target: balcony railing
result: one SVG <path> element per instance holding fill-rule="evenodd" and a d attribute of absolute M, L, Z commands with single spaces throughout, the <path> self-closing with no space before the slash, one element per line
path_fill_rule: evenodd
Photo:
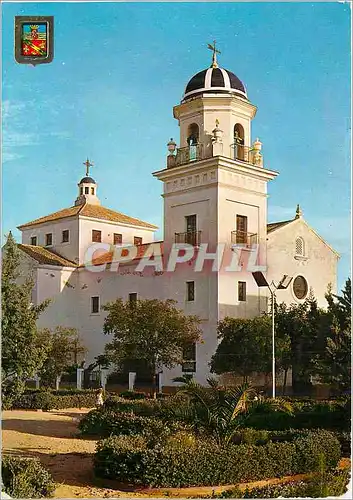
<path fill-rule="evenodd" d="M 243 245 L 249 247 L 250 247 L 254 244 L 258 243 L 258 235 L 255 233 L 249 233 L 242 231 L 237 230 L 231 232 L 231 242 L 232 244 Z"/>
<path fill-rule="evenodd" d="M 175 234 L 175 243 L 186 243 L 195 246 L 199 246 L 201 241 L 201 231 L 188 231 L 190 232 L 176 233 Z"/>
<path fill-rule="evenodd" d="M 190 162 L 199 160 L 203 158 L 203 151 L 202 144 L 195 144 L 197 145 L 192 145 L 187 147 L 181 148 L 177 148 L 177 152 L 175 158 L 176 165 L 178 165 L 185 164 Z"/>
<path fill-rule="evenodd" d="M 206 159 L 212 156 L 212 147 L 207 148 L 203 147 L 203 144 L 197 144 L 186 147 L 176 149 L 176 154 L 170 154 L 167 158 L 167 168 L 171 168 L 190 163 L 196 161 Z M 223 152 L 224 156 L 229 157 L 234 160 L 243 162 L 257 166 L 263 166 L 263 158 L 260 150 L 257 150 L 252 147 L 234 143 L 230 145 L 230 150 L 223 145 Z"/>

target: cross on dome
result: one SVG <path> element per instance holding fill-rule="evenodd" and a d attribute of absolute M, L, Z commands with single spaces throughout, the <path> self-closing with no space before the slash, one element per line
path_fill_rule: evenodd
<path fill-rule="evenodd" d="M 212 62 L 211 68 L 218 68 L 217 57 L 217 53 L 220 54 L 222 53 L 217 49 L 216 48 L 216 42 L 214 39 L 213 44 L 208 44 L 208 49 L 212 50 L 213 51 Z"/>
<path fill-rule="evenodd" d="M 94 164 L 90 162 L 88 158 L 87 159 L 85 162 L 82 163 L 86 166 L 86 175 L 88 178 L 89 174 L 89 168 L 92 166 L 94 166 Z"/>

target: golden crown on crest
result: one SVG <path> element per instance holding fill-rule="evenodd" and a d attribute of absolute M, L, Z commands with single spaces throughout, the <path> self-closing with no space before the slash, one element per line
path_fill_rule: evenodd
<path fill-rule="evenodd" d="M 33 30 L 31 31 L 38 30 L 39 26 L 40 25 L 30 25 L 30 29 Z"/>

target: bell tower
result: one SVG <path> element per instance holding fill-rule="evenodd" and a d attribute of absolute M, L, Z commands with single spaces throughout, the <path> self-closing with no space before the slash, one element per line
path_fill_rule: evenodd
<path fill-rule="evenodd" d="M 173 115 L 178 121 L 180 129 L 179 146 L 172 138 L 168 143 L 168 152 L 166 168 L 152 174 L 163 182 L 164 216 L 164 251 L 167 256 L 174 243 L 187 243 L 195 246 L 195 259 L 203 252 L 206 244 L 208 254 L 214 254 L 222 243 L 227 250 L 227 258 L 237 255 L 236 272 L 228 272 L 229 262 L 214 271 L 208 266 L 205 272 L 195 272 L 192 262 L 179 272 L 177 278 L 171 277 L 170 281 L 173 285 L 171 290 L 184 300 L 186 287 L 193 282 L 195 300 L 194 304 L 185 303 L 185 310 L 202 318 L 205 322 L 203 329 L 204 345 L 197 346 L 197 355 L 207 363 L 217 347 L 217 323 L 226 316 L 237 317 L 253 317 L 262 313 L 267 307 L 267 292 L 258 288 L 253 278 L 251 266 L 259 265 L 266 268 L 267 224 L 267 182 L 275 178 L 278 173 L 265 168 L 259 139 L 251 140 L 251 123 L 256 113 L 256 106 L 250 102 L 245 86 L 235 74 L 218 66 L 217 58 L 218 52 L 214 44 L 209 46 L 213 53 L 211 66 L 193 76 L 186 86 L 182 101 L 173 108 Z"/>

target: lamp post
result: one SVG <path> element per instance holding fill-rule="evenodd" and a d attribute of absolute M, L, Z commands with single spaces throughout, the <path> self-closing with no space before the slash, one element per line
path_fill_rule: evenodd
<path fill-rule="evenodd" d="M 287 289 L 293 278 L 287 275 L 284 275 L 280 282 L 276 285 L 274 281 L 269 284 L 266 279 L 262 272 L 258 271 L 252 273 L 258 287 L 267 287 L 270 292 L 271 296 L 272 320 L 272 398 L 276 398 L 276 378 L 275 351 L 275 307 L 276 291 L 282 289 Z"/>

